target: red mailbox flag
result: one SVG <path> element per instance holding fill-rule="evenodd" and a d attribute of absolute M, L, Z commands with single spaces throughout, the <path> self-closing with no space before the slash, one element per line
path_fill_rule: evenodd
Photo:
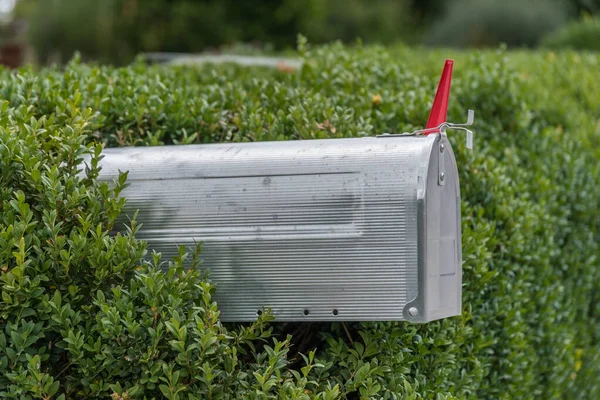
<path fill-rule="evenodd" d="M 454 61 L 449 59 L 445 61 L 445 64 L 443 70 L 430 113 L 425 129 L 435 128 L 446 121 L 451 82 L 453 65 Z M 425 135 L 439 132 L 436 130 L 425 132 Z"/>

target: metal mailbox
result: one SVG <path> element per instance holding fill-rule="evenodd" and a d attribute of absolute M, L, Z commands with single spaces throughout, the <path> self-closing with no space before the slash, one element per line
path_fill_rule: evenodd
<path fill-rule="evenodd" d="M 444 130 L 459 127 L 445 122 L 445 108 L 442 123 L 435 123 L 435 102 L 427 131 L 403 135 L 384 135 L 364 138 L 125 148 L 105 149 L 100 179 L 112 181 L 122 171 L 129 171 L 128 186 L 121 194 L 127 198 L 126 214 L 130 216 L 139 210 L 138 221 L 143 224 L 137 236 L 168 258 L 177 254 L 177 246 L 204 242 L 203 261 L 217 287 L 215 295 L 223 321 L 251 321 L 267 307 L 278 321 L 332 321 L 401 320 L 423 322 L 460 314 L 462 277 L 461 260 L 460 193 L 456 161 Z M 452 65 L 447 63 L 436 99 L 449 90 L 449 75 Z M 447 106 L 447 93 L 441 104 Z"/>

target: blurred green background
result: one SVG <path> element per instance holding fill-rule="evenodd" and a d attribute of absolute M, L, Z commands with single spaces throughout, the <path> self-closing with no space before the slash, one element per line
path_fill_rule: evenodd
<path fill-rule="evenodd" d="M 479 47 L 496 46 L 501 43 L 516 47 L 554 46 L 597 50 L 600 45 L 600 26 L 595 18 L 600 12 L 600 0 L 263 0 L 257 1 L 219 0 L 0 0 L 2 59 L 3 64 L 31 62 L 42 64 L 67 62 L 77 51 L 87 61 L 125 65 L 142 52 L 167 52 L 190 53 L 222 51 L 232 45 L 244 43 L 246 49 L 258 48 L 262 51 L 278 51 L 294 47 L 298 33 L 305 35 L 311 43 L 318 43 L 339 40 L 352 43 L 358 38 L 367 43 L 399 43 L 444 47 Z"/>

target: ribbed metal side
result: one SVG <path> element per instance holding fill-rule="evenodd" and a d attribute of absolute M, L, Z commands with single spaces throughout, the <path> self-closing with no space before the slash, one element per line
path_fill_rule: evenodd
<path fill-rule="evenodd" d="M 129 170 L 129 187 L 122 193 L 128 200 L 126 213 L 131 216 L 139 208 L 138 222 L 144 223 L 138 237 L 168 258 L 176 254 L 177 245 L 204 242 L 203 261 L 217 287 L 215 296 L 225 321 L 253 320 L 263 307 L 271 309 L 277 320 L 401 320 L 404 305 L 415 297 L 417 290 L 417 200 L 418 164 L 434 141 L 422 136 L 390 139 L 374 138 L 182 146 L 112 149 L 105 150 L 101 178 L 112 180 L 120 170 Z"/>

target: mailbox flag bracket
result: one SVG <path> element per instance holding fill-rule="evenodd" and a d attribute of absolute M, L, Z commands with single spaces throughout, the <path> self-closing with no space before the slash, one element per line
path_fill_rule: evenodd
<path fill-rule="evenodd" d="M 424 129 L 416 130 L 412 132 L 406 132 L 399 134 L 394 134 L 384 133 L 376 137 L 390 137 L 413 136 L 435 134 L 446 136 L 447 129 L 462 130 L 466 132 L 466 146 L 469 150 L 473 148 L 473 132 L 465 127 L 473 125 L 474 119 L 474 111 L 469 109 L 468 114 L 467 121 L 462 124 L 451 123 L 447 122 L 447 114 L 454 60 L 446 59 L 444 66 L 436 92 L 428 120 Z M 440 185 L 443 185 L 443 179 L 440 179 Z"/>
<path fill-rule="evenodd" d="M 447 129 L 465 130 L 466 134 L 466 147 L 471 150 L 473 146 L 473 132 L 465 127 L 473 125 L 474 119 L 474 110 L 468 110 L 468 115 L 467 122 L 463 124 L 456 124 L 447 122 L 447 114 L 450 92 L 452 75 L 454 60 L 446 59 L 440 80 L 437 88 L 432 107 L 425 129 L 417 132 L 427 135 L 434 133 L 438 133 L 445 135 Z"/>

